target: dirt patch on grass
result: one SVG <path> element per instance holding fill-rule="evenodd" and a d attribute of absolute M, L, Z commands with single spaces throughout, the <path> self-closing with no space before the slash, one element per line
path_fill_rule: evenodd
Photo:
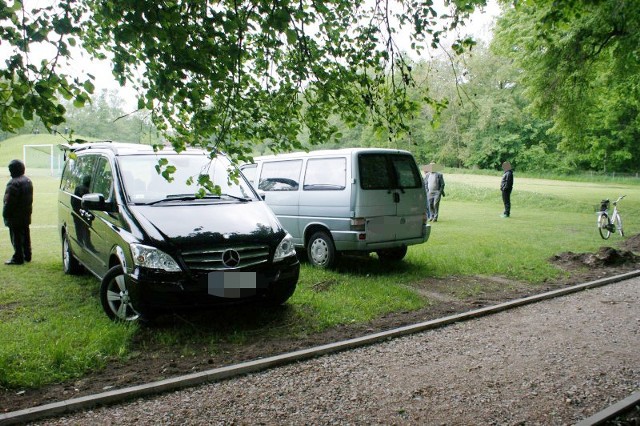
<path fill-rule="evenodd" d="M 566 269 L 577 269 L 582 267 L 586 267 L 592 269 L 599 269 L 609 267 L 632 265 L 638 262 L 639 257 L 630 251 L 618 250 L 611 247 L 601 247 L 597 253 L 575 253 L 569 252 L 554 256 L 550 260 Z"/>
<path fill-rule="evenodd" d="M 620 251 L 610 247 L 603 247 L 596 253 L 561 253 L 548 260 L 569 273 L 564 278 L 539 285 L 518 282 L 501 277 L 481 276 L 452 276 L 444 278 L 427 278 L 409 286 L 430 301 L 427 307 L 416 311 L 398 312 L 380 317 L 366 324 L 345 325 L 311 335 L 287 332 L 285 337 L 265 336 L 260 319 L 250 320 L 243 326 L 243 339 L 234 342 L 224 330 L 233 330 L 232 325 L 239 318 L 252 318 L 257 315 L 249 308 L 236 308 L 232 311 L 205 314 L 201 317 L 168 316 L 153 328 L 143 329 L 132 345 L 132 350 L 127 360 L 110 362 L 106 369 L 92 373 L 80 379 L 35 389 L 0 389 L 0 412 L 8 412 L 77 397 L 164 379 L 176 376 L 214 368 L 360 336 L 397 327 L 439 318 L 571 285 L 616 275 L 639 269 L 640 259 L 634 252 L 640 252 L 640 234 L 625 240 Z M 168 345 L 159 343 L 152 336 L 162 327 L 199 327 L 203 329 L 203 340 Z M 289 331 L 296 328 L 296 316 L 288 306 L 284 306 L 269 319 L 278 322 L 274 327 Z M 216 352 L 211 354 L 210 343 L 216 334 L 212 330 L 226 336 L 226 342 L 216 342 Z M 315 284 L 313 291 L 324 292 L 335 283 L 328 281 Z"/>

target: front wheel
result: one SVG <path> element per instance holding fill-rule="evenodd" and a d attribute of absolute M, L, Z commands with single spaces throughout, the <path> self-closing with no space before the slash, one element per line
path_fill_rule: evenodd
<path fill-rule="evenodd" d="M 610 237 L 611 233 L 610 226 L 610 222 L 607 214 L 605 213 L 601 213 L 598 218 L 598 222 L 597 223 L 599 232 L 602 238 L 606 240 Z"/>
<path fill-rule="evenodd" d="M 320 231 L 313 234 L 310 239 L 307 246 L 307 253 L 309 262 L 314 266 L 322 268 L 329 268 L 335 265 L 337 257 L 335 247 L 331 238 L 326 232 Z"/>
<path fill-rule="evenodd" d="M 134 307 L 131 301 L 122 265 L 118 265 L 111 268 L 107 273 L 103 279 L 100 288 L 100 298 L 103 309 L 108 317 L 115 321 L 136 321 L 140 318 L 140 314 Z"/>
<path fill-rule="evenodd" d="M 614 224 L 616 228 L 620 235 L 620 236 L 624 236 L 624 234 L 622 220 L 619 214 L 616 214 L 615 218 L 614 219 Z"/>

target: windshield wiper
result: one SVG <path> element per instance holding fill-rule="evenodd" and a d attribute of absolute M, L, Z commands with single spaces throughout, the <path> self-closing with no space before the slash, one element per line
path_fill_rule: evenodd
<path fill-rule="evenodd" d="M 242 197 L 236 196 L 226 193 L 222 193 L 221 196 L 224 196 L 232 198 L 243 202 L 247 202 L 252 201 L 252 199 L 248 197 Z"/>
<path fill-rule="evenodd" d="M 202 199 L 193 194 L 171 194 L 163 198 L 146 204 L 148 205 L 152 205 L 164 202 L 181 201 L 188 201 Z M 217 195 L 207 195 L 201 198 L 214 198 L 218 199 L 221 197 Z"/>
<path fill-rule="evenodd" d="M 251 198 L 234 196 L 234 195 L 224 193 L 220 195 L 212 194 L 208 194 L 202 197 L 199 197 L 195 194 L 174 194 L 168 195 L 164 198 L 148 203 L 146 205 L 152 205 L 164 202 L 183 201 L 192 201 L 210 199 L 221 199 L 222 196 L 232 198 L 236 200 L 244 202 L 248 202 L 252 200 Z"/>

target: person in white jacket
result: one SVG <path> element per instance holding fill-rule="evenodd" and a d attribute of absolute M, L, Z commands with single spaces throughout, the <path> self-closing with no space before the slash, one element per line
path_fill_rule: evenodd
<path fill-rule="evenodd" d="M 442 174 L 438 170 L 438 165 L 434 163 L 430 163 L 427 167 L 427 172 L 425 176 L 425 186 L 427 194 L 427 198 L 429 217 L 429 221 L 437 222 L 439 214 L 439 206 L 441 197 L 445 196 L 444 187 L 445 189 L 445 182 Z"/>

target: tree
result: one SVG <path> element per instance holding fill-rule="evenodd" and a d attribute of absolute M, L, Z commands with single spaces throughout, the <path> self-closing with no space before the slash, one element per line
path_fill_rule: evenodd
<path fill-rule="evenodd" d="M 159 143 L 157 132 L 148 119 L 148 111 L 143 111 L 133 114 L 127 114 L 124 109 L 124 103 L 116 91 L 104 89 L 100 92 L 92 96 L 90 104 L 78 109 L 69 103 L 63 103 L 67 111 L 64 127 L 77 137 L 113 140 L 123 142 L 152 144 Z"/>
<path fill-rule="evenodd" d="M 518 83 L 526 89 L 525 93 L 531 101 L 532 111 L 540 116 L 553 122 L 552 132 L 563 139 L 558 147 L 574 161 L 576 166 L 597 169 L 612 169 L 620 171 L 636 171 L 640 160 L 640 77 L 640 2 L 629 0 L 602 0 L 586 2 L 574 0 L 560 2 L 549 0 L 525 0 L 518 3 L 517 7 L 509 8 L 498 21 L 494 42 L 497 50 L 514 60 L 521 71 Z"/>
<path fill-rule="evenodd" d="M 0 130 L 12 132 L 24 126 L 26 122 L 38 117 L 48 130 L 64 122 L 66 110 L 62 103 L 62 99 L 73 101 L 76 106 L 84 106 L 94 89 L 91 76 L 81 77 L 72 77 L 60 71 L 61 65 L 71 60 L 70 47 L 75 46 L 81 33 L 80 19 L 83 9 L 75 7 L 78 2 L 74 0 L 62 1 L 56 6 L 42 7 L 26 10 L 21 1 L 15 1 L 11 4 L 4 0 L 0 0 L 0 40 L 12 48 L 4 67 L 0 68 Z M 37 44 L 49 49 L 53 52 L 50 60 L 44 60 L 38 64 L 33 62 L 30 56 L 31 47 Z"/>
<path fill-rule="evenodd" d="M 417 144 L 413 149 L 418 159 L 424 163 L 434 161 L 450 166 L 498 169 L 503 161 L 509 160 L 521 170 L 539 170 L 557 168 L 556 144 L 558 139 L 546 134 L 550 127 L 550 122 L 534 117 L 526 111 L 529 102 L 523 95 L 523 87 L 516 83 L 519 72 L 510 59 L 495 54 L 483 45 L 477 45 L 470 53 L 452 58 L 443 58 L 417 64 L 414 72 L 416 79 L 424 81 L 423 87 L 428 87 L 432 96 L 447 106 L 437 114 L 433 107 L 426 105 L 411 123 L 413 141 Z M 435 119 L 437 126 L 431 125 Z"/>
<path fill-rule="evenodd" d="M 429 46 L 437 46 L 443 33 L 460 25 L 476 6 L 483 6 L 487 0 L 443 0 L 452 10 L 440 16 L 431 1 L 275 0 L 216 1 L 196 0 L 65 0 L 53 8 L 36 8 L 28 12 L 20 0 L 11 4 L 0 0 L 3 37 L 16 49 L 13 61 L 3 74 L 6 101 L 1 107 L 3 129 L 20 127 L 19 116 L 39 115 L 48 127 L 60 123 L 65 110 L 57 100 L 58 95 L 83 103 L 92 91 L 91 76 L 85 81 L 71 80 L 59 71 L 58 59 L 72 59 L 68 47 L 78 45 L 97 58 L 111 57 L 114 74 L 121 84 L 135 84 L 141 91 L 138 107 L 152 110 L 152 120 L 177 150 L 193 145 L 202 146 L 211 151 L 222 149 L 238 160 L 248 160 L 253 144 L 266 141 L 273 152 L 300 146 L 297 136 L 306 130 L 312 143 L 329 140 L 336 131 L 329 118 L 335 114 L 350 125 L 369 121 L 395 135 L 407 130 L 405 117 L 418 107 L 405 94 L 411 82 L 411 70 L 395 39 L 403 27 L 408 31 L 412 49 L 419 50 Z M 39 68 L 29 65 L 27 60 L 32 43 L 51 43 L 57 50 L 56 58 Z M 459 52 L 473 44 L 471 40 L 461 39 L 453 44 Z"/>

